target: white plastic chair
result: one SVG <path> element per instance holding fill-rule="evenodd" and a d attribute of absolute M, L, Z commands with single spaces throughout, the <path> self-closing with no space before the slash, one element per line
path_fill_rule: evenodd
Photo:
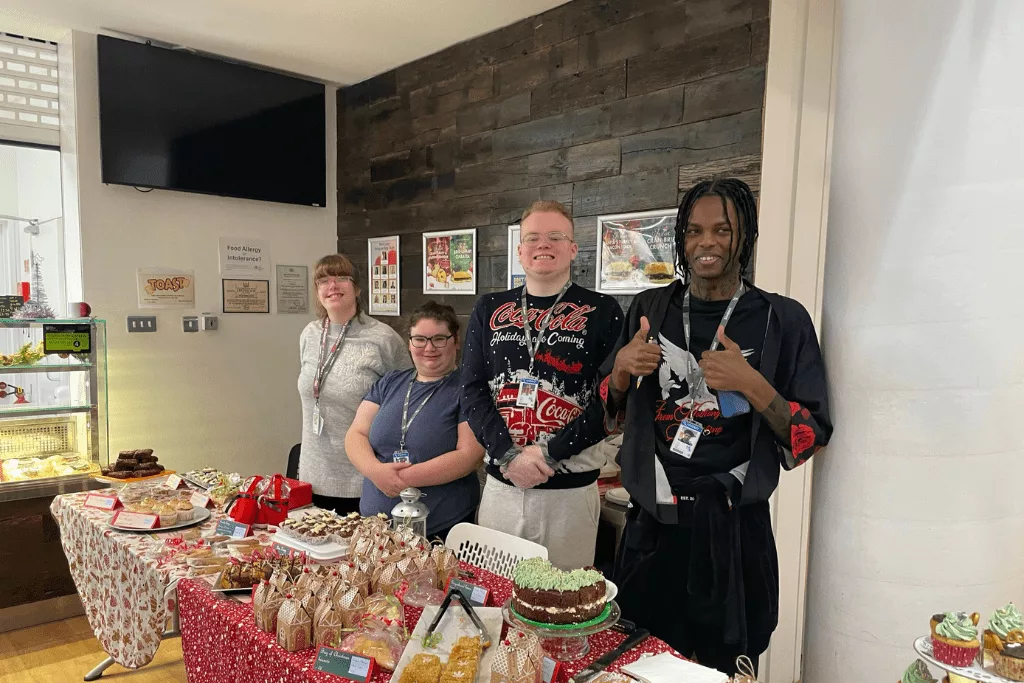
<path fill-rule="evenodd" d="M 449 531 L 445 546 L 455 551 L 459 559 L 468 563 L 504 577 L 511 580 L 513 570 L 520 560 L 536 557 L 548 559 L 548 551 L 546 547 L 525 539 L 470 523 L 459 523 Z"/>

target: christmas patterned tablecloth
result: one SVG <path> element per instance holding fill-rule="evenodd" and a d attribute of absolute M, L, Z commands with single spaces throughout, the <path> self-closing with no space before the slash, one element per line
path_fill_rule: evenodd
<path fill-rule="evenodd" d="M 315 649 L 290 653 L 279 647 L 274 636 L 255 627 L 252 605 L 211 591 L 209 584 L 199 580 L 186 579 L 180 582 L 178 588 L 183 656 L 189 683 L 220 683 L 230 681 L 249 683 L 333 683 L 342 680 L 331 674 L 313 671 Z M 590 637 L 590 652 L 582 659 L 561 665 L 558 681 L 564 683 L 602 654 L 613 649 L 627 637 L 615 631 L 607 631 Z M 511 581 L 462 562 L 462 569 L 474 573 L 469 580 L 490 589 L 493 604 L 501 605 L 511 596 Z M 666 643 L 652 636 L 619 659 L 608 670 L 614 671 L 644 655 L 673 651 Z M 413 631 L 422 610 L 411 607 L 404 607 L 408 630 Z M 378 670 L 371 683 L 384 683 L 391 680 L 391 673 Z"/>
<path fill-rule="evenodd" d="M 61 542 L 69 563 L 70 571 L 92 630 L 109 656 L 124 667 L 134 669 L 147 665 L 156 654 L 167 620 L 176 607 L 176 585 L 188 568 L 171 565 L 159 566 L 158 561 L 166 537 L 153 534 L 119 532 L 108 527 L 111 512 L 84 507 L 88 492 L 57 496 L 51 505 L 51 513 L 60 528 Z M 215 527 L 217 514 L 197 528 L 205 530 Z"/>

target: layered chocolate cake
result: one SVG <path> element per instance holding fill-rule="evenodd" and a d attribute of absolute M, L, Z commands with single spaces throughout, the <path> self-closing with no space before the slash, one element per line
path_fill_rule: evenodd
<path fill-rule="evenodd" d="M 606 605 L 606 586 L 603 574 L 593 569 L 577 569 L 566 572 L 553 567 L 548 561 L 540 558 L 533 558 L 519 562 L 513 573 L 513 589 L 511 604 L 516 613 L 529 620 L 558 625 L 581 623 L 593 619 L 602 613 Z"/>

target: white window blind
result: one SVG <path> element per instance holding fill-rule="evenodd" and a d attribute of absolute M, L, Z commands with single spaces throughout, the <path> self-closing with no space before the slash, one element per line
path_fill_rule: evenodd
<path fill-rule="evenodd" d="M 59 145 L 59 98 L 57 44 L 29 39 L 0 32 L 0 138 L 14 141 L 40 144 Z"/>

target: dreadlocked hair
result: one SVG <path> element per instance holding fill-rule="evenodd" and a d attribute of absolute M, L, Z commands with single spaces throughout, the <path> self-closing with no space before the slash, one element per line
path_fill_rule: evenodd
<path fill-rule="evenodd" d="M 735 208 L 740 226 L 731 226 L 733 235 L 740 234 L 743 240 L 738 256 L 741 277 L 745 277 L 749 272 L 749 267 L 758 234 L 757 211 L 756 201 L 750 188 L 744 181 L 734 178 L 721 178 L 701 181 L 686 192 L 679 206 L 675 229 L 675 242 L 677 257 L 676 272 L 684 281 L 688 281 L 690 268 L 687 262 L 684 248 L 685 236 L 694 205 L 701 198 L 707 196 L 716 196 L 720 198 L 726 222 L 730 220 L 727 208 L 730 201 Z M 732 265 L 730 256 L 726 268 Z M 730 254 L 732 254 L 732 245 L 730 241 Z"/>

